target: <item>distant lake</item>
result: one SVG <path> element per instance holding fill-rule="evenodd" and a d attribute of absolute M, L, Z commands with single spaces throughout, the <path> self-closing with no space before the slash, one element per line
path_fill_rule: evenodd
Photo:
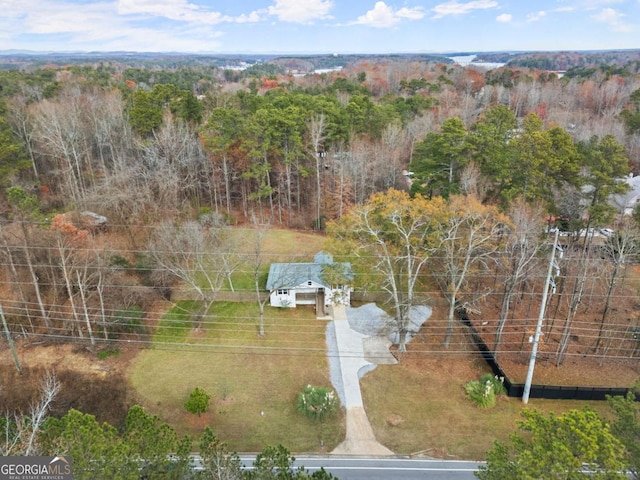
<path fill-rule="evenodd" d="M 337 67 L 318 69 L 314 70 L 313 74 L 314 73 L 317 74 L 328 73 L 337 71 L 341 71 L 343 67 L 342 66 L 337 66 Z"/>
<path fill-rule="evenodd" d="M 472 61 L 478 56 L 474 54 L 475 55 L 455 56 L 448 57 L 456 63 L 462 66 L 473 66 L 490 69 L 499 68 L 505 65 L 505 63 L 491 62 L 476 62 Z"/>

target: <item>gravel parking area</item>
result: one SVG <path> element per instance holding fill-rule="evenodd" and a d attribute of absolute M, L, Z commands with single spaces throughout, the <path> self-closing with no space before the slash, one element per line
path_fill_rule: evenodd
<path fill-rule="evenodd" d="M 397 334 L 397 329 L 394 324 L 394 320 L 383 310 L 374 303 L 370 303 L 356 308 L 346 307 L 347 316 L 351 328 L 360 333 L 371 336 L 386 336 L 394 343 L 398 343 Z M 416 306 L 411 309 L 409 314 L 410 324 L 408 328 L 410 333 L 408 339 L 410 340 L 414 333 L 418 332 L 421 326 L 431 315 L 432 311 L 430 307 L 426 306 Z"/>

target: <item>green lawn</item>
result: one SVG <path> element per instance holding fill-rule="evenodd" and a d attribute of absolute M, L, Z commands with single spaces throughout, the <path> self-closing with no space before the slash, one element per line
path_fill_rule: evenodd
<path fill-rule="evenodd" d="M 427 455 L 465 459 L 484 460 L 486 451 L 491 448 L 494 440 L 506 441 L 510 433 L 515 432 L 521 411 L 526 407 L 519 398 L 499 397 L 495 407 L 487 409 L 476 407 L 466 396 L 463 385 L 471 380 L 476 380 L 489 369 L 478 356 L 444 353 L 440 354 L 407 354 L 398 365 L 380 366 L 365 376 L 361 382 L 364 404 L 378 440 L 397 454 L 409 454 L 423 452 Z M 588 405 L 606 418 L 610 414 L 607 402 L 592 402 L 531 399 L 527 407 L 541 411 L 560 413 L 567 410 Z"/>
<path fill-rule="evenodd" d="M 179 343 L 184 342 L 187 338 L 191 329 L 196 313 L 201 306 L 201 302 L 189 300 L 182 300 L 175 303 L 173 307 L 164 315 L 154 333 L 153 340 L 157 343 Z"/>
<path fill-rule="evenodd" d="M 315 254 L 325 248 L 326 240 L 325 236 L 307 232 L 274 228 L 270 228 L 266 232 L 261 248 L 263 255 L 260 271 L 260 284 L 263 289 L 265 287 L 270 263 L 277 262 L 311 262 Z M 243 262 L 232 276 L 233 288 L 237 291 L 251 291 L 255 290 L 254 277 L 254 263 L 255 231 L 250 228 L 240 228 L 233 231 L 240 254 L 246 255 L 246 262 Z M 229 290 L 229 285 L 225 282 L 224 290 Z"/>
<path fill-rule="evenodd" d="M 191 331 L 182 347 L 160 343 L 140 353 L 133 363 L 130 372 L 130 381 L 143 405 L 176 428 L 179 433 L 198 435 L 207 424 L 233 449 L 240 451 L 261 451 L 266 445 L 281 443 L 293 452 L 321 451 L 320 440 L 324 441 L 324 451 L 334 447 L 344 439 L 344 419 L 341 415 L 323 425 L 315 424 L 298 413 L 295 408 L 296 395 L 308 384 L 330 386 L 326 354 L 325 331 L 326 323 L 315 319 L 313 309 L 274 309 L 267 307 L 265 323 L 266 337 L 259 337 L 257 327 L 258 310 L 256 304 L 216 303 L 197 331 Z M 187 413 L 183 406 L 194 387 L 202 387 L 212 395 L 210 412 L 199 417 Z M 172 322 L 173 311 L 160 323 L 159 331 L 166 331 L 168 321 Z"/>

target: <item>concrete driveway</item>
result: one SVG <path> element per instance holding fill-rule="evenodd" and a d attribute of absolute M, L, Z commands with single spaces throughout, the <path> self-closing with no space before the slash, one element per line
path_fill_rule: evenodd
<path fill-rule="evenodd" d="M 388 344 L 382 340 L 376 339 L 368 341 L 372 338 L 357 332 L 350 327 L 344 305 L 338 305 L 333 308 L 333 325 L 337 347 L 340 374 L 338 379 L 331 379 L 340 385 L 333 386 L 342 391 L 344 398 L 341 398 L 346 409 L 346 439 L 331 452 L 335 454 L 364 455 L 393 455 L 392 451 L 377 442 L 365 411 L 362 399 L 359 381 L 361 374 L 371 369 L 376 359 L 383 363 L 395 362 L 395 358 L 389 353 Z M 365 355 L 365 342 L 367 346 L 367 355 Z"/>

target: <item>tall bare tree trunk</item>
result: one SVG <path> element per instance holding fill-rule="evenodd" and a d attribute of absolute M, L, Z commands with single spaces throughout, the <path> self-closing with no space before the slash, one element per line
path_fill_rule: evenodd
<path fill-rule="evenodd" d="M 89 338 L 92 346 L 95 346 L 95 339 L 93 333 L 90 316 L 88 310 L 87 304 L 87 300 L 85 296 L 85 283 L 81 280 L 80 275 L 78 271 L 76 271 L 76 275 L 82 303 L 85 320 L 86 325 Z"/>
<path fill-rule="evenodd" d="M 60 255 L 61 266 L 69 301 L 71 305 L 72 312 L 74 319 L 74 329 L 76 329 L 81 337 L 81 333 L 80 320 L 75 303 L 73 288 L 70 276 L 71 272 L 68 263 L 69 258 L 67 250 L 64 246 L 61 234 L 57 237 L 58 248 Z"/>
<path fill-rule="evenodd" d="M 40 289 L 39 280 L 32 263 L 29 247 L 29 237 L 27 228 L 24 221 L 21 221 L 21 226 L 23 233 L 23 249 L 28 268 L 32 281 L 38 304 L 42 318 L 49 333 L 51 332 L 51 323 L 49 317 L 45 308 Z"/>
<path fill-rule="evenodd" d="M 309 125 L 309 127 L 313 152 L 312 153 L 315 159 L 316 177 L 316 219 L 314 223 L 316 230 L 322 230 L 322 214 L 321 209 L 322 201 L 321 178 L 321 166 L 320 162 L 322 155 L 326 155 L 326 152 L 322 145 L 322 143 L 326 137 L 325 133 L 326 127 L 326 117 L 322 114 L 312 116 Z"/>
<path fill-rule="evenodd" d="M 2 321 L 7 340 L 10 349 L 17 369 L 20 375 L 22 375 L 22 368 L 17 355 L 11 334 L 1 305 L 0 306 L 0 317 Z"/>
<path fill-rule="evenodd" d="M 614 260 L 614 266 L 608 286 L 602 315 L 599 328 L 598 335 L 594 348 L 594 351 L 596 354 L 600 346 L 604 329 L 608 316 L 609 312 L 611 308 L 611 300 L 613 292 L 617 283 L 619 272 L 620 267 L 618 262 Z"/>
<path fill-rule="evenodd" d="M 16 268 L 13 253 L 11 249 L 7 243 L 6 239 L 3 239 L 4 246 L 7 254 L 8 263 L 12 278 L 13 284 L 17 286 L 18 291 L 23 308 L 28 321 L 30 326 L 31 333 L 35 332 L 30 311 L 30 307 L 29 302 L 27 302 L 23 287 Z"/>

